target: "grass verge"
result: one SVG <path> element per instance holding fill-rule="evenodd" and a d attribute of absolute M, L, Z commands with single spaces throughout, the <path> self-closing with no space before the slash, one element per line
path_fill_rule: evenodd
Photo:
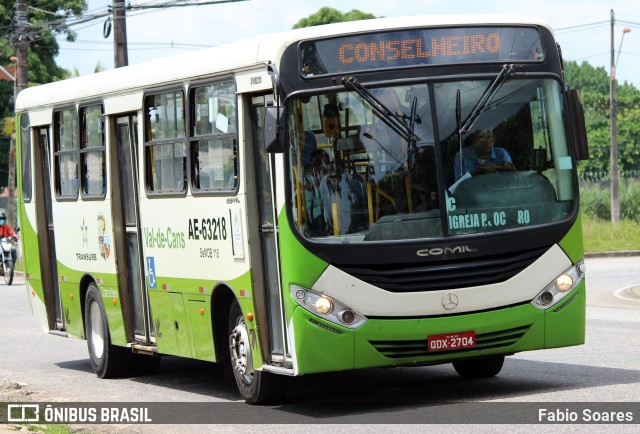
<path fill-rule="evenodd" d="M 585 252 L 623 251 L 624 250 L 640 250 L 640 225 L 637 221 L 629 220 L 622 220 L 615 225 L 608 221 L 587 216 L 583 214 L 582 219 L 584 243 Z"/>

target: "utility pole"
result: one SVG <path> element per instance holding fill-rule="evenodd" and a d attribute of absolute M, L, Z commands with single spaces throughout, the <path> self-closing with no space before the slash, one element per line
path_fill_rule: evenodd
<path fill-rule="evenodd" d="M 614 32 L 615 18 L 613 9 L 611 9 L 611 62 L 610 85 L 610 194 L 611 222 L 615 224 L 619 222 L 620 215 L 619 200 L 619 182 L 618 159 L 617 124 L 617 108 L 615 71 L 616 73 L 614 42 Z"/>
<path fill-rule="evenodd" d="M 29 36 L 25 28 L 27 21 L 26 7 L 25 0 L 16 0 L 15 8 L 15 32 L 13 42 L 16 52 L 16 73 L 14 85 L 14 110 L 18 94 L 28 86 L 27 72 L 28 58 Z M 16 132 L 20 126 L 16 125 L 13 133 L 11 137 L 9 157 L 8 178 L 8 221 L 12 224 L 16 224 L 14 199 L 15 197 L 15 179 L 16 169 L 15 165 L 16 141 Z"/>
<path fill-rule="evenodd" d="M 25 0 L 16 0 L 15 21 L 16 19 L 16 31 L 14 45 L 15 45 L 17 61 L 16 78 L 16 97 L 19 92 L 28 87 L 27 68 L 29 40 L 29 36 L 27 31 L 25 28 L 27 21 L 27 17 Z"/>
<path fill-rule="evenodd" d="M 117 68 L 129 65 L 128 64 L 128 53 L 126 27 L 126 12 L 124 0 L 113 0 L 113 18 L 114 40 L 114 67 Z"/>

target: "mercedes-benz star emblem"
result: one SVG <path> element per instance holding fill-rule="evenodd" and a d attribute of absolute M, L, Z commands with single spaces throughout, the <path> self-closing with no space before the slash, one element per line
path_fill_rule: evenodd
<path fill-rule="evenodd" d="M 451 293 L 446 293 L 442 298 L 442 300 L 441 300 L 443 308 L 447 310 L 451 310 L 455 309 L 458 305 L 458 298 L 455 294 Z"/>

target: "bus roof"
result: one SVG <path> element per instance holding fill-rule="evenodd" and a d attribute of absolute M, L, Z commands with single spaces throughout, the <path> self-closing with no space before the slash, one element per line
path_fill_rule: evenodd
<path fill-rule="evenodd" d="M 88 100 L 161 86 L 183 81 L 190 81 L 236 71 L 248 70 L 258 65 L 265 65 L 270 62 L 277 65 L 282 54 L 287 47 L 300 40 L 371 31 L 418 27 L 460 25 L 540 25 L 552 31 L 551 27 L 544 21 L 535 18 L 520 16 L 474 14 L 476 15 L 443 15 L 384 18 L 316 26 L 263 35 L 209 48 L 154 60 L 130 66 L 27 88 L 20 93 L 16 102 L 16 108 L 18 112 L 54 106 L 60 106 L 82 100 Z"/>

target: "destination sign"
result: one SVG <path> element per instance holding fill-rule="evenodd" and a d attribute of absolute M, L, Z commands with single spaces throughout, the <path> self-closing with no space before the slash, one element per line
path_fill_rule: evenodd
<path fill-rule="evenodd" d="M 304 77 L 378 69 L 477 62 L 504 62 L 543 61 L 544 57 L 538 30 L 531 27 L 461 27 L 459 28 L 438 28 L 398 31 L 370 34 L 357 34 L 336 38 L 302 42 L 299 46 L 300 71 Z"/>

